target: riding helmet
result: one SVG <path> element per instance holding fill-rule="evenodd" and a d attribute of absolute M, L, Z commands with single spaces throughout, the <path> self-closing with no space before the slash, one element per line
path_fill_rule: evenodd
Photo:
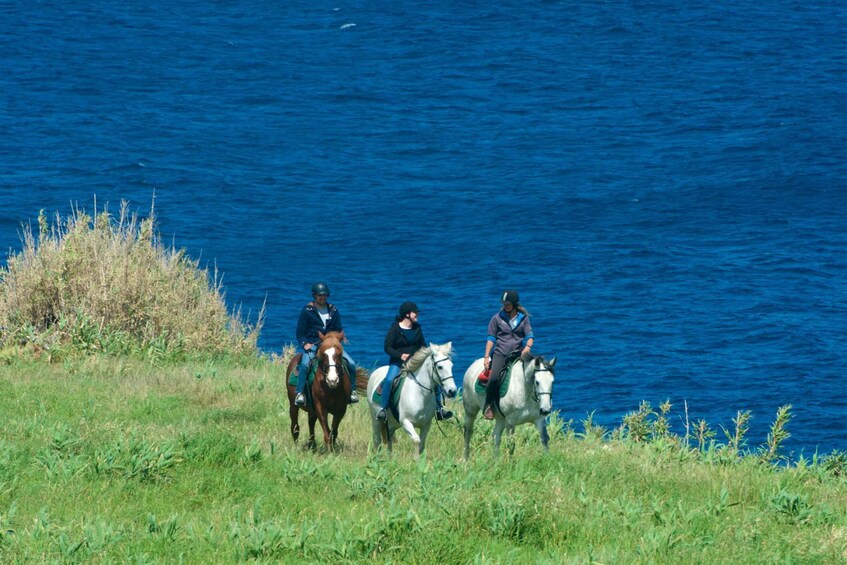
<path fill-rule="evenodd" d="M 399 311 L 399 319 L 401 320 L 405 318 L 409 313 L 413 312 L 417 312 L 419 311 L 417 306 L 414 302 L 408 301 L 400 305 Z"/>
<path fill-rule="evenodd" d="M 328 286 L 323 282 L 317 282 L 312 285 L 311 290 L 313 295 L 325 294 L 329 297 L 330 292 Z"/>
<path fill-rule="evenodd" d="M 511 303 L 515 305 L 519 304 L 519 295 L 517 291 L 513 290 L 508 290 L 503 293 L 501 300 L 502 304 L 507 302 Z"/>

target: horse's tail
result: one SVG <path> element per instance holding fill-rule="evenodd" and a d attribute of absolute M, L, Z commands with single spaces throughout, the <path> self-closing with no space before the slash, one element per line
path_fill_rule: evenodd
<path fill-rule="evenodd" d="M 359 391 L 366 391 L 368 386 L 369 376 L 368 372 L 362 367 L 357 367 L 356 374 L 356 389 Z"/>

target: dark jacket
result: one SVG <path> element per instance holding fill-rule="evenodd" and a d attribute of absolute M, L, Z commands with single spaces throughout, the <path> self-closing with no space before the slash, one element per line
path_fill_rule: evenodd
<path fill-rule="evenodd" d="M 342 331 L 341 317 L 336 307 L 332 304 L 327 304 L 329 314 L 329 318 L 325 326 L 317 310 L 313 304 L 309 302 L 301 311 L 298 321 L 296 333 L 297 340 L 302 348 L 307 342 L 316 345 L 320 344 L 321 340 L 318 333 L 325 334 L 332 331 Z"/>
<path fill-rule="evenodd" d="M 426 344 L 420 324 L 414 322 L 411 329 L 414 333 L 412 340 L 408 340 L 399 324 L 399 321 L 395 321 L 387 332 L 384 343 L 384 349 L 390 358 L 390 364 L 402 365 L 403 361 L 401 355 L 405 353 L 412 355 Z"/>

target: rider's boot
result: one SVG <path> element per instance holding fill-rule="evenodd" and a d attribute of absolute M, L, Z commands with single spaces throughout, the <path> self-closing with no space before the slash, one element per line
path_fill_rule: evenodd
<path fill-rule="evenodd" d="M 303 391 L 305 384 L 306 379 L 305 375 L 307 371 L 302 366 L 298 368 L 298 375 L 296 389 L 296 395 L 294 400 L 294 404 L 299 407 L 304 407 L 306 404 L 306 400 Z"/>
<path fill-rule="evenodd" d="M 385 408 L 381 408 L 377 413 L 376 415 L 376 419 L 381 422 L 386 422 L 387 420 L 387 411 Z"/>
<path fill-rule="evenodd" d="M 436 418 L 439 421 L 447 420 L 453 416 L 453 412 L 444 408 L 442 402 L 442 398 L 441 387 L 437 386 L 435 391 L 436 413 L 435 412 Z"/>

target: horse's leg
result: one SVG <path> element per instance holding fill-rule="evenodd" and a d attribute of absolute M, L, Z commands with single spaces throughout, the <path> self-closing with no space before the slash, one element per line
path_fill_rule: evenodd
<path fill-rule="evenodd" d="M 309 440 L 307 446 L 311 449 L 316 449 L 315 430 L 315 424 L 317 420 L 317 415 L 313 412 L 309 412 Z"/>
<path fill-rule="evenodd" d="M 464 458 L 467 462 L 470 452 L 470 444 L 474 429 L 475 420 L 480 410 L 479 406 L 476 399 L 476 395 L 473 391 L 475 381 L 468 384 L 468 394 L 463 394 L 464 420 L 464 439 L 465 443 L 464 452 Z"/>
<path fill-rule="evenodd" d="M 539 430 L 542 444 L 545 452 L 549 451 L 548 450 L 549 435 L 547 429 L 546 418 L 542 417 L 537 420 L 536 425 Z"/>
<path fill-rule="evenodd" d="M 470 412 L 466 410 L 464 418 L 464 458 L 467 462 L 469 458 L 470 448 L 470 444 L 473 433 L 476 413 L 471 414 Z"/>
<path fill-rule="evenodd" d="M 342 419 L 344 414 L 340 414 L 336 415 L 333 415 L 332 422 L 332 427 L 330 435 L 332 449 L 335 450 L 337 446 L 338 431 L 341 419 Z"/>
<path fill-rule="evenodd" d="M 421 426 L 420 433 L 420 439 L 419 454 L 423 454 L 425 449 L 426 439 L 432 423 L 432 420 Z"/>
<path fill-rule="evenodd" d="M 503 431 L 505 427 L 505 420 L 501 418 L 496 418 L 494 427 L 493 432 L 493 454 L 495 458 L 498 457 L 501 440 Z"/>
<path fill-rule="evenodd" d="M 512 458 L 514 454 L 515 446 L 515 426 L 506 426 L 507 436 L 507 445 L 509 452 L 509 457 Z"/>
<path fill-rule="evenodd" d="M 331 450 L 332 444 L 331 435 L 328 420 L 328 415 L 326 412 L 326 410 L 321 407 L 321 409 L 316 411 L 318 411 L 318 420 L 320 423 L 323 433 L 324 440 L 324 444 L 326 448 Z"/>
<path fill-rule="evenodd" d="M 375 418 L 371 417 L 372 423 L 373 438 L 374 450 L 377 451 L 381 448 L 382 438 L 382 430 L 383 424 Z"/>
<path fill-rule="evenodd" d="M 299 408 L 291 402 L 289 409 L 290 421 L 291 419 L 290 428 L 291 434 L 295 443 L 298 441 L 300 431 L 299 424 Z"/>
<path fill-rule="evenodd" d="M 417 433 L 411 421 L 405 418 L 401 423 L 403 428 L 413 441 L 415 448 L 415 459 L 418 459 L 421 450 L 421 437 Z"/>

